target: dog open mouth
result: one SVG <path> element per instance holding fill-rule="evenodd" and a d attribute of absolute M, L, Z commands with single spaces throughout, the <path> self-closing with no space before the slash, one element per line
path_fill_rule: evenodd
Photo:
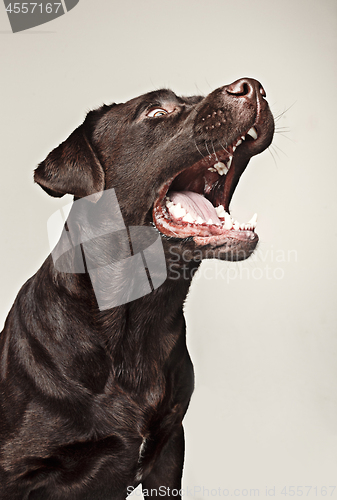
<path fill-rule="evenodd" d="M 158 197 L 153 206 L 153 221 L 161 233 L 167 236 L 178 238 L 192 238 L 198 246 L 210 245 L 215 246 L 221 246 L 224 240 L 233 239 L 244 241 L 258 241 L 258 237 L 255 232 L 257 221 L 257 214 L 254 214 L 250 221 L 241 223 L 232 218 L 229 209 L 230 202 L 239 180 L 249 161 L 252 156 L 261 152 L 270 144 L 271 138 L 266 145 L 266 134 L 271 135 L 260 125 L 254 124 L 244 133 L 239 135 L 229 146 L 206 156 L 196 163 L 180 172 L 163 186 Z"/>

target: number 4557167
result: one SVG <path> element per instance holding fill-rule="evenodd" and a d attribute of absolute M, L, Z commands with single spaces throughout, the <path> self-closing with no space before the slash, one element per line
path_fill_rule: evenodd
<path fill-rule="evenodd" d="M 285 487 L 281 490 L 281 494 L 285 496 L 289 495 L 290 496 L 318 496 L 322 497 L 327 496 L 332 496 L 337 486 L 328 486 L 330 487 L 324 486 L 320 487 L 314 486 L 289 486 Z"/>
<path fill-rule="evenodd" d="M 25 14 L 30 13 L 34 13 L 35 9 L 39 12 L 44 13 L 42 12 L 51 13 L 57 13 L 62 3 L 49 3 L 45 4 L 39 3 L 41 4 L 31 2 L 27 3 L 21 3 L 15 2 L 14 4 L 10 3 L 6 9 L 7 12 L 16 14 L 21 13 Z"/>

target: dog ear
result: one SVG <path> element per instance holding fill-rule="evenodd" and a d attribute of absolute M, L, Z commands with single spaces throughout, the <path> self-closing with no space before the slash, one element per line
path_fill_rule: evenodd
<path fill-rule="evenodd" d="M 39 164 L 34 173 L 34 180 L 50 195 L 56 197 L 61 197 L 68 193 L 80 198 L 91 195 L 90 200 L 96 203 L 101 196 L 105 184 L 104 171 L 87 138 L 82 124 L 61 144 L 50 153 L 44 161 Z"/>

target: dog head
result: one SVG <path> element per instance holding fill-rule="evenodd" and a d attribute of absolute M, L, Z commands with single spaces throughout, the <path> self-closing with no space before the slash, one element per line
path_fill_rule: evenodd
<path fill-rule="evenodd" d="M 229 207 L 235 189 L 251 157 L 260 153 L 270 145 L 274 131 L 274 122 L 265 97 L 265 92 L 260 83 L 255 80 L 244 78 L 214 91 L 207 96 L 179 97 L 169 90 L 161 90 L 149 93 L 122 104 L 114 104 L 89 112 L 83 124 L 71 134 L 67 140 L 50 153 L 35 171 L 35 181 L 52 196 L 62 196 L 66 193 L 72 193 L 76 199 L 88 196 L 92 202 L 99 203 L 103 190 L 114 188 L 126 226 L 155 226 L 161 234 L 165 246 L 174 243 L 190 255 L 190 259 L 213 257 L 228 260 L 242 260 L 250 256 L 257 244 L 259 238 L 255 232 L 255 220 L 240 225 L 232 220 Z"/>

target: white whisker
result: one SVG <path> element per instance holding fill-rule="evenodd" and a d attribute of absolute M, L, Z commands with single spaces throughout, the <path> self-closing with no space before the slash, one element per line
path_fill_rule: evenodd
<path fill-rule="evenodd" d="M 207 145 L 207 141 L 205 141 L 205 146 L 207 150 L 209 156 L 211 156 L 211 154 L 209 150 Z"/>
<path fill-rule="evenodd" d="M 230 153 L 222 144 L 218 138 L 218 141 L 223 150 L 229 155 L 230 155 Z"/>
<path fill-rule="evenodd" d="M 202 157 L 203 158 L 206 156 L 202 154 L 196 142 L 196 140 L 194 140 L 196 148 Z"/>

